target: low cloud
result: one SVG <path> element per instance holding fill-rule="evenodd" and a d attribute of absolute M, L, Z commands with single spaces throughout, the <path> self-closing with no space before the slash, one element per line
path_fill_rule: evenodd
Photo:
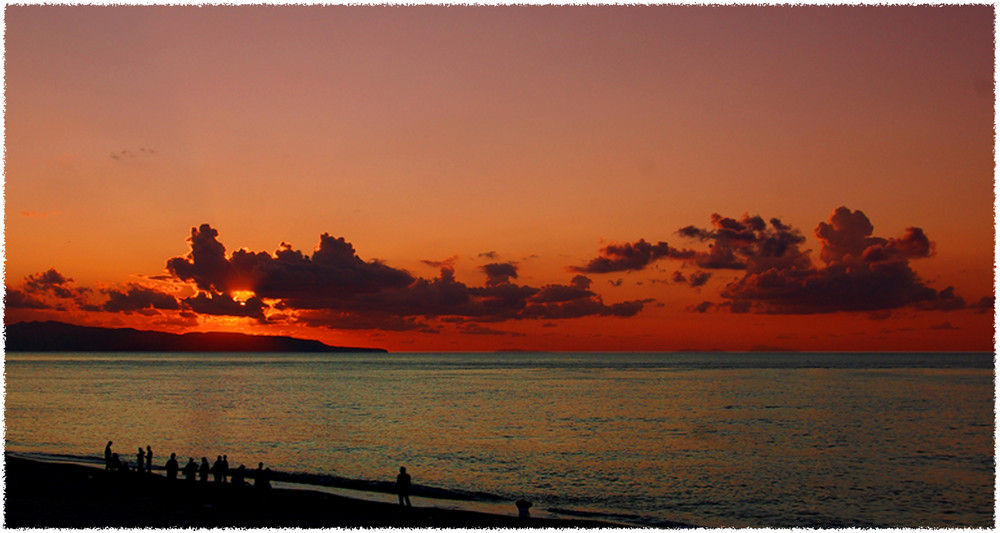
<path fill-rule="evenodd" d="M 150 148 L 141 147 L 137 149 L 124 149 L 110 154 L 110 158 L 119 161 L 133 159 L 140 157 L 154 156 L 159 155 L 157 151 Z"/>
<path fill-rule="evenodd" d="M 698 271 L 686 276 L 683 272 L 675 271 L 671 278 L 674 283 L 686 284 L 692 287 L 700 287 L 706 284 L 713 274 L 705 271 Z"/>
<path fill-rule="evenodd" d="M 9 309 L 50 309 L 52 306 L 38 297 L 33 296 L 20 290 L 7 287 L 4 302 L 5 307 Z"/>
<path fill-rule="evenodd" d="M 75 286 L 75 280 L 59 273 L 56 269 L 52 268 L 47 271 L 26 276 L 22 281 L 20 288 L 6 287 L 5 306 L 14 309 L 57 309 L 61 310 L 74 306 L 89 307 L 88 297 L 93 291 L 89 288 Z"/>
<path fill-rule="evenodd" d="M 934 247 L 920 228 L 907 227 L 902 237 L 886 239 L 872 236 L 874 229 L 864 213 L 840 207 L 816 227 L 814 233 L 821 244 L 820 258 L 824 264 L 818 267 L 795 258 L 783 262 L 780 257 L 766 268 L 748 269 L 744 277 L 724 287 L 721 293 L 727 299 L 745 304 L 757 312 L 801 314 L 847 311 L 870 311 L 891 309 L 912 305 L 929 309 L 956 309 L 964 307 L 964 301 L 949 288 L 939 292 L 925 284 L 911 267 L 909 260 L 932 256 Z"/>
<path fill-rule="evenodd" d="M 110 298 L 102 307 L 103 311 L 130 313 L 150 309 L 173 310 L 180 310 L 180 305 L 174 296 L 146 287 L 136 284 L 129 284 L 124 291 L 116 289 L 106 289 L 102 291 Z"/>
<path fill-rule="evenodd" d="M 677 233 L 684 238 L 710 243 L 710 250 L 706 252 L 694 252 L 690 259 L 701 268 L 745 270 L 749 272 L 759 272 L 774 268 L 804 268 L 811 265 L 807 254 L 798 248 L 806 240 L 799 231 L 784 224 L 776 217 L 767 222 L 759 216 L 750 216 L 745 214 L 739 219 L 724 217 L 716 213 L 711 216 L 712 228 L 705 229 L 689 226 L 680 229 Z"/>
<path fill-rule="evenodd" d="M 273 253 L 238 250 L 228 255 L 217 230 L 206 224 L 192 229 L 188 241 L 191 248 L 187 256 L 170 258 L 166 263 L 167 269 L 176 279 L 194 284 L 200 295 L 180 301 L 182 305 L 199 313 L 247 316 L 262 319 L 267 306 L 262 303 L 247 310 L 250 300 L 237 309 L 228 296 L 237 291 L 252 291 L 256 296 L 274 303 L 273 309 L 310 325 L 349 329 L 378 329 L 391 331 L 426 330 L 434 326 L 427 320 L 455 318 L 482 323 L 512 320 L 573 318 L 585 316 L 634 316 L 648 300 L 639 300 L 608 305 L 590 289 L 591 280 L 579 274 L 566 285 L 554 284 L 537 287 L 517 285 L 518 266 L 511 262 L 493 262 L 478 267 L 485 277 L 483 286 L 470 286 L 455 279 L 453 259 L 437 262 L 423 261 L 440 268 L 438 277 L 431 279 L 415 277 L 404 270 L 393 268 L 379 261 L 364 261 L 345 239 L 324 234 L 311 257 L 284 243 Z"/>
<path fill-rule="evenodd" d="M 228 295 L 220 293 L 201 293 L 193 297 L 183 299 L 182 302 L 186 308 L 198 314 L 207 315 L 243 317 L 253 318 L 261 321 L 265 321 L 264 309 L 269 307 L 255 296 L 245 301 L 238 301 Z"/>
<path fill-rule="evenodd" d="M 928 310 L 952 310 L 966 308 L 966 302 L 949 287 L 941 291 L 929 287 L 910 266 L 910 261 L 931 257 L 935 254 L 935 245 L 920 227 L 906 227 L 900 237 L 886 238 L 874 236 L 874 227 L 863 212 L 839 206 L 825 221 L 818 224 L 813 233 L 820 243 L 819 265 L 813 263 L 808 250 L 802 248 L 806 240 L 800 231 L 776 218 L 769 219 L 745 214 L 739 218 L 726 217 L 716 213 L 710 217 L 711 227 L 685 226 L 676 232 L 681 238 L 709 245 L 707 250 L 677 249 L 662 242 L 652 245 L 641 239 L 631 244 L 607 246 L 584 267 L 570 267 L 571 270 L 601 273 L 644 269 L 658 259 L 673 259 L 705 269 L 691 275 L 676 271 L 672 281 L 698 287 L 707 283 L 713 269 L 742 271 L 742 276 L 722 287 L 720 294 L 724 300 L 716 305 L 738 313 L 749 312 L 791 314 L 828 313 L 842 311 L 878 311 L 908 306 Z M 693 310 L 703 313 L 707 308 L 702 304 Z"/>
<path fill-rule="evenodd" d="M 490 263 L 480 267 L 487 277 L 486 283 L 489 287 L 507 283 L 512 279 L 516 279 L 518 276 L 517 266 L 512 263 Z"/>
<path fill-rule="evenodd" d="M 664 258 L 683 259 L 690 258 L 694 252 L 687 250 L 678 250 L 661 241 L 655 244 L 649 243 L 641 239 L 633 243 L 610 244 L 601 249 L 598 257 L 591 260 L 584 266 L 572 266 L 567 269 L 573 272 L 588 273 L 592 274 L 642 270 L 653 262 Z"/>

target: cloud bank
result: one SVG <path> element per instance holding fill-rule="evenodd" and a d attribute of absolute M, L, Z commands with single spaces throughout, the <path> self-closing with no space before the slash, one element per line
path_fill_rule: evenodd
<path fill-rule="evenodd" d="M 434 328 L 427 319 L 456 319 L 492 322 L 511 320 L 572 318 L 587 316 L 632 316 L 642 310 L 644 301 L 639 300 L 608 305 L 590 289 L 590 279 L 577 275 L 568 285 L 525 286 L 512 283 L 519 276 L 516 263 L 490 263 L 479 266 L 485 277 L 483 286 L 469 286 L 455 279 L 452 259 L 440 262 L 423 262 L 441 268 L 438 277 L 431 279 L 415 277 L 407 271 L 391 267 L 377 260 L 365 261 L 358 256 L 352 244 L 324 233 L 311 257 L 284 243 L 273 253 L 238 250 L 227 256 L 217 230 L 206 224 L 190 230 L 190 251 L 186 256 L 170 258 L 166 263 L 167 271 L 178 280 L 193 283 L 200 294 L 182 301 L 185 307 L 199 313 L 254 317 L 263 320 L 268 306 L 264 301 L 273 302 L 274 309 L 309 324 L 348 329 L 380 329 L 397 331 Z M 252 291 L 256 299 L 235 303 L 230 295 L 237 291 Z"/>
<path fill-rule="evenodd" d="M 910 261 L 934 256 L 934 245 L 920 227 L 907 227 L 899 238 L 874 237 L 874 227 L 862 211 L 839 207 L 830 214 L 827 220 L 818 224 L 813 233 L 820 244 L 818 265 L 802 247 L 806 240 L 800 231 L 775 218 L 765 221 L 762 217 L 745 214 L 739 219 L 713 214 L 708 229 L 691 225 L 678 229 L 677 234 L 688 241 L 707 244 L 709 250 L 679 249 L 662 242 L 652 245 L 645 241 L 607 246 L 585 265 L 570 270 L 598 273 L 641 270 L 660 259 L 679 260 L 704 270 L 691 275 L 675 272 L 673 281 L 699 287 L 708 282 L 711 270 L 733 270 L 742 272 L 742 276 L 720 288 L 721 303 L 704 302 L 691 310 L 704 312 L 713 307 L 724 307 L 734 312 L 797 314 L 829 313 L 844 311 L 875 311 L 910 306 L 920 309 L 952 310 L 966 307 L 965 301 L 951 287 L 938 291 L 928 286 L 910 266 Z"/>

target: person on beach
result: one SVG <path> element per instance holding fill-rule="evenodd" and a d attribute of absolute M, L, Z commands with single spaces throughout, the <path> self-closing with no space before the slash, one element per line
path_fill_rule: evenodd
<path fill-rule="evenodd" d="M 146 450 L 146 473 L 152 473 L 152 469 L 153 455 L 151 448 L 148 444 Z"/>
<path fill-rule="evenodd" d="M 521 519 L 526 519 L 530 518 L 529 509 L 532 505 L 532 503 L 522 498 L 515 502 L 515 504 L 518 510 L 518 517 Z"/>
<path fill-rule="evenodd" d="M 177 478 L 178 468 L 178 464 L 175 453 L 171 453 L 170 457 L 166 463 L 165 468 L 168 479 L 173 480 Z"/>
<path fill-rule="evenodd" d="M 261 490 L 270 489 L 270 469 L 263 469 L 263 462 L 260 462 L 255 473 L 254 487 Z"/>
<path fill-rule="evenodd" d="M 224 454 L 222 457 L 221 468 L 220 470 L 221 480 L 222 483 L 226 483 L 228 479 L 229 473 L 229 469 L 228 456 Z"/>
<path fill-rule="evenodd" d="M 104 455 L 106 466 L 106 470 L 112 470 L 112 441 L 108 441 L 104 451 Z"/>
<path fill-rule="evenodd" d="M 142 473 L 144 468 L 145 459 L 145 454 L 144 450 L 140 447 L 137 454 L 136 473 Z"/>
<path fill-rule="evenodd" d="M 217 483 L 221 482 L 222 470 L 222 457 L 220 454 L 212 465 L 210 470 L 213 477 L 213 481 Z"/>
<path fill-rule="evenodd" d="M 190 482 L 194 482 L 198 471 L 198 467 L 193 458 L 189 458 L 189 461 L 186 465 L 183 470 L 186 480 Z"/>
<path fill-rule="evenodd" d="M 245 484 L 245 465 L 241 465 L 235 469 L 233 473 L 231 482 L 233 486 L 239 487 L 243 487 Z"/>
<path fill-rule="evenodd" d="M 398 494 L 399 504 L 402 506 L 412 507 L 409 496 L 411 492 L 411 476 L 406 472 L 406 468 L 401 466 L 396 481 L 396 489 Z"/>
<path fill-rule="evenodd" d="M 208 461 L 206 457 L 202 457 L 199 472 L 200 482 L 208 482 L 208 476 L 210 471 L 210 467 Z"/>

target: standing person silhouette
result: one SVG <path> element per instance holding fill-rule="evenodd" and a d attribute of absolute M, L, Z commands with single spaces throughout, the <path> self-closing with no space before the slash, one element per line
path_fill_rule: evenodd
<path fill-rule="evenodd" d="M 208 476 L 210 471 L 210 467 L 208 461 L 206 457 L 202 457 L 199 472 L 199 478 L 201 482 L 208 482 Z"/>
<path fill-rule="evenodd" d="M 229 470 L 228 456 L 224 454 L 222 457 L 222 460 L 220 470 L 221 482 L 226 483 L 229 474 Z"/>
<path fill-rule="evenodd" d="M 409 496 L 411 492 L 411 476 L 406 473 L 406 467 L 400 467 L 400 472 L 397 477 L 396 482 L 396 488 L 398 495 L 399 503 L 401 506 L 412 507 Z"/>
<path fill-rule="evenodd" d="M 112 458 L 113 454 L 111 449 L 113 442 L 109 440 L 104 450 L 104 454 L 106 466 L 106 470 L 112 470 Z"/>
<path fill-rule="evenodd" d="M 222 481 L 222 457 L 220 454 L 212 465 L 211 470 L 214 482 L 218 483 Z"/>
<path fill-rule="evenodd" d="M 256 470 L 254 484 L 255 489 L 265 490 L 271 488 L 270 481 L 270 469 L 264 469 L 261 461 Z"/>
<path fill-rule="evenodd" d="M 152 473 L 153 453 L 150 446 L 147 444 L 146 451 L 146 473 Z"/>
<path fill-rule="evenodd" d="M 144 460 L 145 454 L 142 448 L 138 448 L 136 470 L 137 473 L 142 473 L 144 468 Z"/>
<path fill-rule="evenodd" d="M 183 470 L 184 475 L 186 480 L 190 482 L 194 482 L 198 471 L 198 467 L 193 458 L 189 458 L 189 462 L 185 466 Z"/>
<path fill-rule="evenodd" d="M 168 479 L 172 480 L 177 478 L 178 468 L 178 464 L 175 453 L 171 453 L 170 459 L 166 462 L 165 467 Z"/>

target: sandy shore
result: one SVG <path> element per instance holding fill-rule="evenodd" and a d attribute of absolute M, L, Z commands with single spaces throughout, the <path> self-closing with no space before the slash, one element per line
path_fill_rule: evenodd
<path fill-rule="evenodd" d="M 365 501 L 305 490 L 274 489 L 263 491 L 224 485 L 189 483 L 184 480 L 169 480 L 162 476 L 107 472 L 101 468 L 39 461 L 6 456 L 4 523 L 5 527 L 76 528 L 123 527 L 152 527 L 156 528 L 193 527 L 290 527 L 313 528 L 337 527 L 462 528 L 598 528 L 622 526 L 590 520 L 532 518 L 527 520 L 517 519 L 514 509 L 510 516 L 420 507 L 405 509 L 393 504 Z"/>

